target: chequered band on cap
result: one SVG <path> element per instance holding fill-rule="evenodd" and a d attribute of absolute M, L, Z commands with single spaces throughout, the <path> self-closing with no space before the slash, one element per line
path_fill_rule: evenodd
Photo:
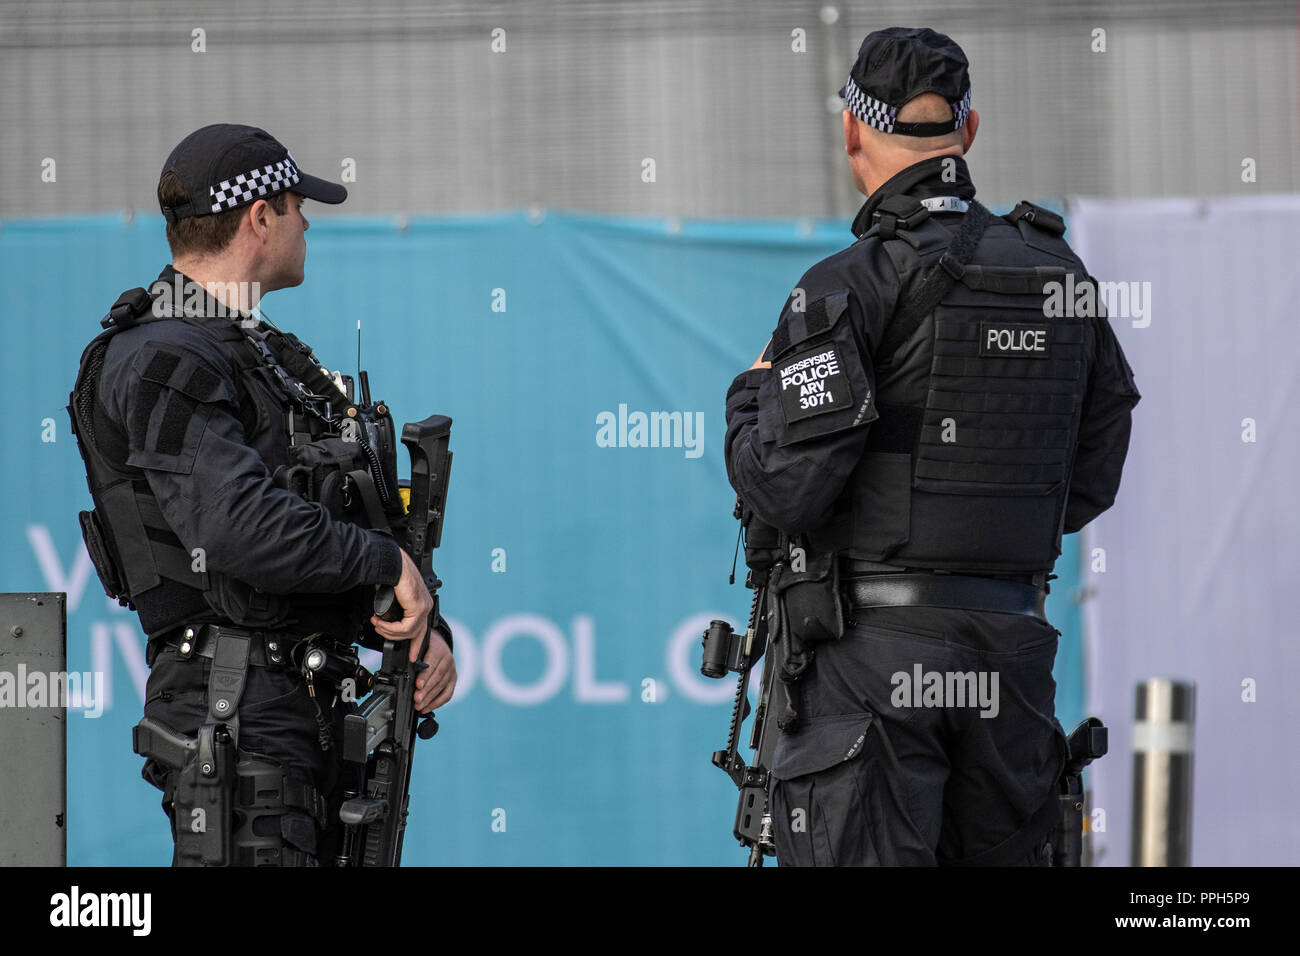
<path fill-rule="evenodd" d="M 892 107 L 862 91 L 850 75 L 843 89 L 842 93 L 852 114 L 868 125 L 887 133 L 892 133 L 898 108 Z"/>
<path fill-rule="evenodd" d="M 960 101 L 950 103 L 955 117 L 954 125 L 954 129 L 961 129 L 965 124 L 969 114 L 971 102 L 971 89 L 968 88 Z"/>
<path fill-rule="evenodd" d="M 301 176 L 292 156 L 288 155 L 284 160 L 241 174 L 210 187 L 211 213 L 217 213 L 234 208 L 259 196 L 266 196 L 285 190 L 300 182 Z"/>
<path fill-rule="evenodd" d="M 899 107 L 889 105 L 865 93 L 850 75 L 841 93 L 853 115 L 868 125 L 886 133 L 893 133 L 898 124 L 896 120 Z M 964 126 L 968 117 L 971 103 L 971 91 L 969 87 L 961 99 L 950 103 L 955 118 L 951 130 L 959 130 Z M 913 124 L 901 124 L 905 127 L 930 126 L 942 126 L 947 124 Z"/>

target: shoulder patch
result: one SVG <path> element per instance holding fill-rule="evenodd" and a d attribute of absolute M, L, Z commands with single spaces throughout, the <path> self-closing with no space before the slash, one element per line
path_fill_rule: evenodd
<path fill-rule="evenodd" d="M 876 419 L 871 372 L 863 360 L 849 305 L 850 290 L 843 289 L 809 300 L 801 311 L 786 307 L 773 340 L 772 369 L 760 395 L 760 403 L 766 401 L 773 414 L 773 436 L 780 446 L 829 435 Z"/>
<path fill-rule="evenodd" d="M 774 365 L 779 377 L 779 394 L 787 423 L 849 407 L 853 400 L 837 344 L 832 341 L 791 355 Z"/>

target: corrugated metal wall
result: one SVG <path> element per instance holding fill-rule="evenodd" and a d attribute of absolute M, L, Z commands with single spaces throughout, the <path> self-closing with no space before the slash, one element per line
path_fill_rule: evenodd
<path fill-rule="evenodd" d="M 156 0 L 0 2 L 0 217 L 24 217 L 136 208 L 156 212 L 153 193 L 162 160 L 181 136 L 207 122 L 245 122 L 271 129 L 313 173 L 338 178 L 346 159 L 356 160 L 348 214 L 490 210 L 534 205 L 617 213 L 723 217 L 848 215 L 857 205 L 838 144 L 838 116 L 827 107 L 863 35 L 886 24 L 930 25 L 957 38 L 971 59 L 975 106 L 983 120 L 970 163 L 986 202 L 1074 193 L 1112 197 L 1295 191 L 1300 185 L 1295 2 L 1158 0 L 1060 5 L 1025 2 L 851 3 L 644 0 L 524 2 L 257 2 L 193 3 Z M 1241 182 L 1243 159 L 1256 160 L 1257 183 Z M 641 181 L 645 158 L 655 159 L 655 182 Z M 493 29 L 504 30 L 505 52 L 492 52 Z M 807 53 L 793 52 L 795 30 L 804 30 Z M 41 179 L 45 159 L 54 159 L 54 183 Z M 203 29 L 206 52 L 194 52 L 194 30 Z M 1105 52 L 1093 52 L 1096 29 L 1105 30 Z"/>

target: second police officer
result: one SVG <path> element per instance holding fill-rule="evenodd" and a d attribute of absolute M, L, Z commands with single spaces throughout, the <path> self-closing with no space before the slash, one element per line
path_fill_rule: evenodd
<path fill-rule="evenodd" d="M 429 618 L 434 605 L 420 571 L 392 536 L 377 531 L 397 509 L 396 459 L 346 428 L 358 405 L 297 339 L 250 315 L 262 294 L 303 282 L 308 224 L 300 209 L 305 198 L 341 204 L 347 190 L 303 172 L 284 146 L 260 128 L 217 123 L 188 135 L 167 158 L 157 191 L 173 259 L 150 290 L 124 292 L 103 323 L 107 330 L 86 349 L 70 406 L 96 509 L 82 514 L 83 533 L 106 590 L 137 610 L 148 641 L 145 716 L 135 740 L 147 780 L 160 788 L 173 829 L 175 865 L 311 865 L 330 862 L 339 846 L 338 805 L 346 785 L 339 741 L 342 716 L 351 709 L 336 674 L 355 672 L 354 639 L 410 640 L 414 658 L 432 622 L 436 627 L 415 692 L 416 711 L 427 711 L 449 700 L 457 681 L 447 628 Z M 392 623 L 371 617 L 375 587 L 391 585 L 406 615 Z M 367 502 L 363 521 L 347 516 L 349 491 Z"/>
<path fill-rule="evenodd" d="M 784 865 L 1048 864 L 1066 741 L 1055 715 L 1052 670 L 1059 634 L 1044 617 L 1046 583 L 1065 534 L 1079 529 L 1114 503 L 1139 393 L 1116 338 L 1100 309 L 1051 309 L 1052 293 L 1090 282 L 1086 269 L 1065 241 L 1061 217 L 1025 202 L 1001 218 L 979 205 L 964 158 L 978 130 L 965 54 L 950 38 L 927 29 L 889 28 L 866 36 L 842 93 L 845 148 L 855 185 L 868 198 L 852 225 L 856 243 L 809 268 L 788 300 L 768 347 L 727 392 L 726 460 L 730 481 L 756 518 L 787 534 L 787 562 L 803 570 L 796 577 L 831 594 L 824 614 L 800 617 L 796 636 L 811 648 L 811 664 L 789 686 L 795 703 L 773 757 L 770 804 L 778 862 Z"/>

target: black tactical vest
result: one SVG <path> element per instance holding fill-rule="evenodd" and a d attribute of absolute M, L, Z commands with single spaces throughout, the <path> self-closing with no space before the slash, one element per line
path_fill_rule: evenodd
<path fill-rule="evenodd" d="M 125 430 L 104 407 L 99 393 L 100 377 L 108 345 L 115 335 L 140 323 L 185 320 L 151 313 L 154 298 L 142 288 L 123 293 L 102 323 L 106 329 L 85 348 L 68 409 L 95 509 L 78 515 L 88 552 L 108 596 L 139 612 L 143 631 L 152 636 L 179 625 L 212 622 L 266 629 L 293 622 L 310 631 L 326 627 L 340 639 L 348 639 L 368 616 L 369 589 L 354 589 L 357 594 L 288 596 L 271 594 L 228 575 L 205 570 L 170 528 L 142 470 L 126 463 L 129 451 Z M 338 414 L 333 424 L 308 409 L 309 403 L 339 412 L 354 407 L 309 356 L 308 350 L 291 335 L 249 329 L 224 341 L 213 335 L 213 350 L 231 359 L 236 369 L 238 413 L 247 436 L 264 429 L 283 437 L 266 463 L 277 484 L 321 505 L 337 520 L 351 520 L 369 527 L 386 527 L 388 518 L 400 508 L 391 420 L 386 414 L 345 440 L 346 415 Z M 361 473 L 379 476 L 365 494 L 349 495 L 343 476 Z M 159 369 L 157 379 L 168 381 L 169 370 Z M 195 393 L 191 397 L 201 402 L 213 397 Z M 181 382 L 177 388 L 195 390 L 195 385 Z M 382 463 L 374 445 L 384 447 Z"/>
<path fill-rule="evenodd" d="M 870 426 L 866 449 L 835 506 L 835 521 L 812 536 L 812 545 L 857 559 L 900 567 L 988 573 L 1048 572 L 1057 558 L 1074 449 L 1095 344 L 1090 318 L 1045 315 L 1045 289 L 1072 273 L 1074 287 L 1092 280 L 1062 237 L 1065 225 L 1056 215 L 1023 202 L 1008 217 L 992 217 L 973 262 L 962 270 L 958 281 L 893 355 L 875 356 L 879 419 Z M 910 228 L 896 230 L 883 244 L 902 280 L 901 306 L 952 241 L 953 233 L 931 217 Z M 881 236 L 877 225 L 866 236 Z"/>

